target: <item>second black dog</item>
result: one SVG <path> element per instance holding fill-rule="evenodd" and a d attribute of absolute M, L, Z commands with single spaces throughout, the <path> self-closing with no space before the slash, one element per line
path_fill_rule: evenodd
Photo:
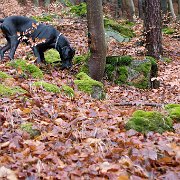
<path fill-rule="evenodd" d="M 34 20 L 23 16 L 10 16 L 4 19 L 0 19 L 0 27 L 7 41 L 6 45 L 0 49 L 0 59 L 1 61 L 4 57 L 4 53 L 9 50 L 10 50 L 9 57 L 11 60 L 14 59 L 14 55 L 19 43 L 22 41 L 26 43 L 31 45 L 34 54 L 37 58 L 37 63 L 39 63 L 44 62 L 45 58 L 44 57 L 44 52 L 49 49 L 53 48 L 57 50 L 59 52 L 62 63 L 62 69 L 66 68 L 70 68 L 72 65 L 72 60 L 74 56 L 75 52 L 75 51 L 70 45 L 69 41 L 58 31 L 52 26 L 38 23 Z"/>

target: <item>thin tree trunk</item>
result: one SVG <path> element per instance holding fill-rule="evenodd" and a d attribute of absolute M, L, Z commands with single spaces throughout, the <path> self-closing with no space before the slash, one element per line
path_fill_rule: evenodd
<path fill-rule="evenodd" d="M 180 15 L 180 0 L 178 0 L 178 15 Z"/>
<path fill-rule="evenodd" d="M 160 58 L 162 54 L 162 35 L 161 28 L 162 24 L 161 15 L 160 0 L 145 0 L 145 15 L 144 24 L 146 43 L 147 55 L 150 56 L 160 59 Z"/>
<path fill-rule="evenodd" d="M 144 19 L 144 0 L 138 0 L 138 6 L 139 14 L 139 18 Z"/>
<path fill-rule="evenodd" d="M 166 14 L 167 12 L 167 0 L 161 0 L 161 7 L 163 14 Z"/>
<path fill-rule="evenodd" d="M 104 28 L 103 17 L 102 0 L 98 0 L 95 4 L 94 0 L 87 0 L 87 9 L 88 29 L 88 41 L 91 55 L 88 63 L 90 76 L 94 79 L 99 81 L 102 80 L 104 74 L 106 59 L 106 48 L 105 35 Z"/>
<path fill-rule="evenodd" d="M 175 19 L 176 17 L 174 10 L 174 9 L 173 5 L 172 0 L 169 0 L 169 6 L 172 17 Z"/>

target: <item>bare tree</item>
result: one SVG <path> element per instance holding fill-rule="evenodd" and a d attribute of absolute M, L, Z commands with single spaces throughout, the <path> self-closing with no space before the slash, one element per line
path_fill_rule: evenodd
<path fill-rule="evenodd" d="M 87 10 L 88 30 L 88 41 L 91 55 L 88 63 L 90 75 L 92 78 L 99 81 L 102 80 L 104 74 L 106 59 L 106 47 L 105 36 L 103 19 L 103 15 L 102 0 L 97 0 L 99 1 L 94 2 L 94 0 L 87 0 Z"/>
<path fill-rule="evenodd" d="M 154 57 L 158 59 L 159 59 L 162 54 L 162 35 L 161 28 L 162 24 L 161 11 L 160 4 L 160 0 L 145 0 L 145 13 L 144 24 L 146 43 L 147 55 Z"/>

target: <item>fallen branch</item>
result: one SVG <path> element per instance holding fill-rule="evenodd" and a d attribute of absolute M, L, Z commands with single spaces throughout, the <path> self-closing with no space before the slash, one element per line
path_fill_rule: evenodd
<path fill-rule="evenodd" d="M 129 102 L 126 102 L 122 103 L 116 103 L 113 105 L 118 106 L 149 106 L 156 107 L 160 107 L 164 106 L 164 104 L 152 103 L 143 103 Z"/>

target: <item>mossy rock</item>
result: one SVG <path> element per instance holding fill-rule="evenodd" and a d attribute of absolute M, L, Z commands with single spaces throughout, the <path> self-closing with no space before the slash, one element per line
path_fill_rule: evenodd
<path fill-rule="evenodd" d="M 173 119 L 179 122 L 180 122 L 180 104 L 169 104 L 165 106 L 165 109 L 169 112 L 169 116 Z"/>
<path fill-rule="evenodd" d="M 46 91 L 56 93 L 60 93 L 61 91 L 61 89 L 57 86 L 53 84 L 48 83 L 44 81 L 40 81 L 33 83 L 33 86 L 40 87 L 44 88 Z"/>
<path fill-rule="evenodd" d="M 85 92 L 89 94 L 94 98 L 99 99 L 103 99 L 105 96 L 103 85 L 101 82 L 94 80 L 87 75 L 86 73 L 82 72 L 81 72 L 76 76 L 77 78 L 77 80 L 74 80 L 74 82 L 77 86 L 79 90 Z"/>
<path fill-rule="evenodd" d="M 75 14 L 81 17 L 82 17 L 86 16 L 87 12 L 87 7 L 86 3 L 81 3 L 78 5 L 69 6 L 70 8 L 70 12 Z"/>
<path fill-rule="evenodd" d="M 33 123 L 25 123 L 21 124 L 21 128 L 20 126 L 21 129 L 29 134 L 31 138 L 33 138 L 40 135 L 41 134 L 39 130 L 33 128 Z"/>
<path fill-rule="evenodd" d="M 155 111 L 147 111 L 139 110 L 134 112 L 132 118 L 130 118 L 128 122 L 126 124 L 126 129 L 133 129 L 139 132 L 146 133 L 147 133 L 150 131 L 159 132 L 157 133 L 162 133 L 166 131 L 171 131 L 173 130 L 173 126 L 172 119 L 168 117 L 166 117 L 160 113 Z"/>
<path fill-rule="evenodd" d="M 61 61 L 60 56 L 58 52 L 59 51 L 53 50 L 55 49 L 51 49 L 45 52 L 45 61 L 48 63 L 52 64 L 53 63 L 60 62 Z"/>
<path fill-rule="evenodd" d="M 104 24 L 105 28 L 109 28 L 109 27 L 118 32 L 122 35 L 126 37 L 127 37 L 131 38 L 135 36 L 134 32 L 133 31 L 130 27 L 127 27 L 121 24 L 120 24 L 113 20 L 108 18 L 104 18 Z"/>
<path fill-rule="evenodd" d="M 106 59 L 106 64 L 110 64 L 114 66 L 126 66 L 130 65 L 133 59 L 131 56 L 107 56 Z"/>
<path fill-rule="evenodd" d="M 4 72 L 0 71 L 0 79 L 2 79 L 13 78 L 11 76 Z"/>
<path fill-rule="evenodd" d="M 19 70 L 20 69 L 23 73 L 23 74 L 25 77 L 29 75 L 30 75 L 34 78 L 38 78 L 41 79 L 43 78 L 43 74 L 42 72 L 36 65 L 32 64 L 28 64 L 25 60 L 19 59 L 12 61 L 8 64 L 11 66 Z"/>
<path fill-rule="evenodd" d="M 2 84 L 0 84 L 0 96 L 9 96 L 17 94 L 24 94 L 28 92 L 23 89 L 17 86 L 13 87 L 6 86 Z"/>
<path fill-rule="evenodd" d="M 63 93 L 67 96 L 71 98 L 75 97 L 74 96 L 74 91 L 71 87 L 67 85 L 63 85 L 62 88 Z"/>
<path fill-rule="evenodd" d="M 176 31 L 174 29 L 169 27 L 166 27 L 162 29 L 162 32 L 165 34 L 172 34 Z"/>
<path fill-rule="evenodd" d="M 147 59 L 143 60 L 133 60 L 131 56 L 110 56 L 106 58 L 106 62 L 105 73 L 107 77 L 108 80 L 112 81 L 117 84 L 122 85 L 120 84 L 125 84 L 132 85 L 138 88 L 144 89 L 152 87 L 151 84 L 151 77 L 156 77 L 157 73 L 157 66 L 156 62 L 152 57 L 151 60 Z"/>
<path fill-rule="evenodd" d="M 105 31 L 105 35 L 108 42 L 109 38 L 113 38 L 117 41 L 121 43 L 122 42 L 127 42 L 131 39 L 127 37 L 125 37 L 121 34 L 119 32 L 115 31 L 111 28 L 106 28 Z"/>

